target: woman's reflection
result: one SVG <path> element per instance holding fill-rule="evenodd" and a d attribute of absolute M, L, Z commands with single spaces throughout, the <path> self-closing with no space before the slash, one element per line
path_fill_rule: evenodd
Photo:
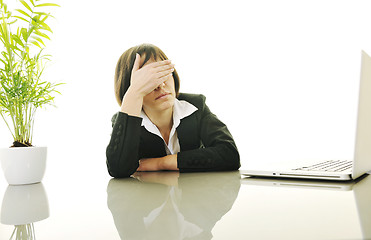
<path fill-rule="evenodd" d="M 116 227 L 122 239 L 211 239 L 212 235 L 211 231 L 216 223 L 230 210 L 238 194 L 240 186 L 240 174 L 237 172 L 187 173 L 180 174 L 177 172 L 142 172 L 134 174 L 133 178 L 125 179 L 110 179 L 107 190 L 108 196 L 108 206 L 113 216 Z"/>

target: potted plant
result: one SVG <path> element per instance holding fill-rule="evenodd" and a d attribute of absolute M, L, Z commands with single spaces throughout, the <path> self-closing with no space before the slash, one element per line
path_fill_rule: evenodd
<path fill-rule="evenodd" d="M 47 3 L 41 3 L 40 0 L 18 0 L 22 9 L 16 9 L 13 13 L 9 11 L 7 5 L 1 0 L 0 1 L 0 39 L 3 45 L 0 57 L 0 114 L 5 122 L 13 137 L 14 141 L 12 146 L 8 148 L 0 148 L 0 154 L 1 164 L 6 178 L 9 184 L 27 184 L 39 182 L 41 181 L 45 171 L 46 155 L 47 151 L 47 147 L 36 147 L 32 145 L 32 140 L 35 114 L 37 109 L 47 105 L 52 105 L 54 99 L 53 94 L 60 93 L 55 89 L 59 84 L 49 82 L 41 80 L 45 65 L 50 59 L 50 55 L 44 54 L 45 40 L 50 40 L 49 35 L 53 32 L 46 21 L 52 17 L 52 14 L 42 11 L 48 7 L 58 6 L 57 4 Z"/>

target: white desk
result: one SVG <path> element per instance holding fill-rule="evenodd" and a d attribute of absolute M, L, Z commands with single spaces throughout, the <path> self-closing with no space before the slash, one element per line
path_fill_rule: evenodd
<path fill-rule="evenodd" d="M 360 239 L 371 238 L 371 177 L 367 177 L 355 184 L 346 184 L 342 186 L 323 186 L 322 181 L 309 186 L 303 181 L 295 181 L 255 179 L 240 179 L 240 172 L 197 173 L 181 174 L 174 172 L 160 172 L 158 173 L 143 173 L 136 179 L 114 179 L 95 177 L 93 173 L 88 177 L 71 176 L 69 180 L 58 180 L 49 174 L 42 184 L 16 187 L 9 187 L 3 180 L 0 185 L 0 197 L 3 201 L 1 212 L 4 221 L 10 224 L 32 221 L 36 240 L 83 239 L 111 239 L 263 239 Z M 13 225 L 0 224 L 0 239 L 10 239 L 14 229 Z"/>

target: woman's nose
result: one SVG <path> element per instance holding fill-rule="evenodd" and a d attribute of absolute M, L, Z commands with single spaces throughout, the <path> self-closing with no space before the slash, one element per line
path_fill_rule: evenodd
<path fill-rule="evenodd" d="M 163 83 L 159 85 L 155 90 L 157 90 L 164 89 L 165 85 L 165 83 Z"/>

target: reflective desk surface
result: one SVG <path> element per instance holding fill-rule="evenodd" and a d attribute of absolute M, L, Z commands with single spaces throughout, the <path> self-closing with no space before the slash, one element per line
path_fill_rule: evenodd
<path fill-rule="evenodd" d="M 0 239 L 35 239 L 39 240 L 80 239 L 169 239 L 173 240 L 184 239 L 364 239 L 371 238 L 371 177 L 367 176 L 357 183 L 338 183 L 249 178 L 241 178 L 238 172 L 193 173 L 163 172 L 142 173 L 127 179 L 93 178 L 67 179 L 51 182 L 52 177 L 44 178 L 43 183 L 23 186 L 9 186 L 2 180 L 0 184 L 1 206 Z"/>

